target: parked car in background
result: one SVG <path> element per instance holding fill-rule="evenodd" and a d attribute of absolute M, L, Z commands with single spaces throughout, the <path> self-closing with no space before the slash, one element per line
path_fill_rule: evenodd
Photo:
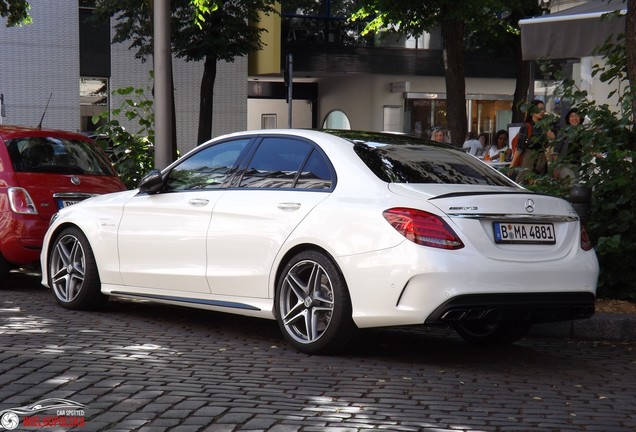
<path fill-rule="evenodd" d="M 449 145 L 402 135 L 347 131 L 270 130 L 238 133 L 220 137 L 198 147 L 162 171 L 150 172 L 137 189 L 100 197 L 60 210 L 47 233 L 42 255 L 42 283 L 51 288 L 59 305 L 71 309 L 97 308 L 108 296 L 154 301 L 277 320 L 285 339 L 298 350 L 308 353 L 333 353 L 350 346 L 359 328 L 404 325 L 449 325 L 468 341 L 480 343 L 511 343 L 524 336 L 533 323 L 591 317 L 593 313 L 598 272 L 597 258 L 576 212 L 566 200 L 530 192 L 472 156 Z"/>
<path fill-rule="evenodd" d="M 105 153 L 91 140 L 84 135 L 57 130 L 50 130 L 20 126 L 0 125 L 0 285 L 4 282 L 11 268 L 38 264 L 43 239 L 51 218 L 60 209 L 72 205 L 92 196 L 125 190 L 124 186 L 114 170 Z"/>

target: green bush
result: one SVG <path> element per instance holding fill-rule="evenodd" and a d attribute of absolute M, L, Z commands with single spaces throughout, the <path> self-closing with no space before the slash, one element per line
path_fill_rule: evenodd
<path fill-rule="evenodd" d="M 93 123 L 97 124 L 102 123 L 95 132 L 104 136 L 112 145 L 112 159 L 115 167 L 127 188 L 132 189 L 137 187 L 141 179 L 154 165 L 154 122 L 153 99 L 146 97 L 145 90 L 130 87 L 114 90 L 113 94 L 125 97 L 120 107 L 93 117 Z M 129 122 L 136 121 L 139 126 L 138 130 L 132 131 L 126 130 L 120 123 L 118 118 L 123 115 Z"/>
<path fill-rule="evenodd" d="M 602 66 L 597 65 L 592 73 L 605 82 L 621 83 L 614 95 L 619 102 L 618 112 L 614 112 L 608 105 L 598 105 L 588 98 L 587 92 L 578 89 L 573 80 L 560 77 L 558 71 L 553 71 L 555 77 L 563 79 L 558 95 L 577 109 L 585 121 L 580 127 L 566 127 L 560 131 L 557 139 L 567 139 L 581 150 L 576 158 L 569 157 L 551 164 L 547 175 L 532 178 L 527 188 L 568 198 L 570 187 L 576 182 L 590 187 L 592 191 L 591 214 L 586 226 L 589 234 L 594 243 L 601 269 L 599 280 L 598 296 L 602 298 L 620 299 L 636 301 L 636 247 L 636 136 L 632 126 L 634 86 L 626 85 L 624 61 L 624 46 L 609 45 L 603 48 L 606 64 Z M 564 166 L 570 167 L 576 175 L 575 179 L 555 177 L 554 173 Z"/>

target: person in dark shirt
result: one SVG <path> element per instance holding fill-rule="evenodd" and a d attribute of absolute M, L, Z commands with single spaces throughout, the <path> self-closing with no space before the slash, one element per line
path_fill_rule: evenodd
<path fill-rule="evenodd" d="M 540 123 L 545 112 L 545 105 L 543 101 L 537 100 L 533 100 L 526 114 L 526 119 L 519 132 L 516 142 L 516 148 L 513 149 L 513 154 L 510 167 L 529 171 L 541 175 L 546 173 L 548 168 L 546 156 L 546 152 L 551 152 L 552 143 L 556 137 L 554 133 L 551 129 L 544 130 L 544 127 Z"/>

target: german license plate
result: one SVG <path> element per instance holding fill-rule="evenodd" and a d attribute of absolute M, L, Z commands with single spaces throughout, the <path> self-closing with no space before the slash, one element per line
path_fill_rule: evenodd
<path fill-rule="evenodd" d="M 82 201 L 83 200 L 58 200 L 58 208 L 60 209 L 74 205 Z"/>
<path fill-rule="evenodd" d="M 556 238 L 553 223 L 538 223 L 534 224 L 526 223 L 493 222 L 494 239 L 496 243 L 532 244 L 556 244 Z"/>

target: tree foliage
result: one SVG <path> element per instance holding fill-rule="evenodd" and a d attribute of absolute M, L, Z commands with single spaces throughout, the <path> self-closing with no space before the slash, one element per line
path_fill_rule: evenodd
<path fill-rule="evenodd" d="M 445 71 L 448 112 L 447 118 L 453 141 L 457 143 L 465 137 L 467 121 L 465 92 L 464 51 L 465 42 L 469 38 L 478 41 L 483 49 L 493 51 L 493 57 L 503 54 L 512 54 L 516 58 L 517 78 L 517 85 L 514 104 L 517 105 L 526 98 L 529 84 L 529 66 L 521 57 L 520 33 L 517 22 L 521 18 L 538 14 L 539 11 L 536 0 L 463 0 L 460 8 L 455 0 L 435 0 L 431 1 L 407 0 L 398 2 L 391 0 L 363 0 L 358 3 L 360 8 L 354 15 L 354 19 L 368 19 L 365 32 L 391 31 L 410 36 L 418 36 L 439 26 L 442 32 L 443 58 Z M 517 110 L 517 118 L 522 115 Z"/>
<path fill-rule="evenodd" d="M 201 83 L 198 143 L 202 143 L 211 137 L 213 104 L 213 89 L 216 78 L 216 65 L 218 61 L 232 62 L 237 58 L 261 48 L 260 34 L 265 30 L 255 26 L 259 21 L 261 12 L 274 13 L 275 0 L 231 0 L 220 2 L 209 0 L 171 0 L 171 36 L 173 53 L 178 57 L 190 61 L 204 61 L 204 70 Z M 113 42 L 129 43 L 130 48 L 136 50 L 136 57 L 145 60 L 152 55 L 152 0 L 99 0 L 96 4 L 95 14 L 97 18 L 114 17 L 116 21 Z"/>
<path fill-rule="evenodd" d="M 32 19 L 28 12 L 31 8 L 29 2 L 26 0 L 0 0 L 0 17 L 7 18 L 6 27 L 18 26 L 31 23 Z"/>
<path fill-rule="evenodd" d="M 605 62 L 594 67 L 592 72 L 601 82 L 612 83 L 615 88 L 613 95 L 618 101 L 617 111 L 607 104 L 600 105 L 576 85 L 575 81 L 563 75 L 559 70 L 549 66 L 547 71 L 561 81 L 558 95 L 576 107 L 585 119 L 584 123 L 577 127 L 568 126 L 558 132 L 557 140 L 566 140 L 575 145 L 576 151 L 568 157 L 552 163 L 546 175 L 532 178 L 528 187 L 537 191 L 562 196 L 567 198 L 574 181 L 589 187 L 592 192 L 591 210 L 587 228 L 594 243 L 601 267 L 598 295 L 605 298 L 636 300 L 636 268 L 625 264 L 633 262 L 636 257 L 636 187 L 636 133 L 634 126 L 634 101 L 636 97 L 635 86 L 629 83 L 627 71 L 627 46 L 624 34 L 619 37 L 615 44 L 606 44 L 598 51 L 604 58 Z M 555 173 L 563 172 L 563 167 L 570 168 L 576 177 L 558 177 Z M 552 122 L 545 115 L 543 121 Z"/>
<path fill-rule="evenodd" d="M 153 101 L 146 90 L 138 88 L 128 87 L 114 90 L 113 93 L 123 98 L 120 106 L 108 112 L 104 112 L 93 117 L 94 124 L 103 123 L 95 130 L 98 135 L 105 136 L 107 141 L 112 143 L 112 153 L 111 158 L 117 171 L 127 188 L 131 189 L 136 188 L 141 179 L 154 165 L 154 118 Z M 119 119 L 125 118 L 130 122 L 137 122 L 137 130 L 128 130 L 122 126 Z"/>
<path fill-rule="evenodd" d="M 512 123 L 518 123 L 523 122 L 524 112 L 521 106 L 526 101 L 531 81 L 531 73 L 530 62 L 523 60 L 522 55 L 519 20 L 541 14 L 541 10 L 536 0 L 506 0 L 492 6 L 485 12 L 491 16 L 478 24 L 473 28 L 469 37 L 485 51 L 491 53 L 494 64 L 499 58 L 510 55 L 515 59 L 516 79 L 512 108 Z"/>
<path fill-rule="evenodd" d="M 423 32 L 432 30 L 435 26 L 440 26 L 442 34 L 444 68 L 445 72 L 448 114 L 447 119 L 453 142 L 462 142 L 467 130 L 467 117 L 465 99 L 464 43 L 467 33 L 472 26 L 494 0 L 464 0 L 461 7 L 457 7 L 457 2 L 453 0 L 432 0 L 424 2 L 420 0 L 403 0 L 399 2 L 391 0 L 360 0 L 360 9 L 354 14 L 353 19 L 368 19 L 365 32 L 379 32 L 384 31 L 395 32 L 409 36 L 420 36 Z"/>

